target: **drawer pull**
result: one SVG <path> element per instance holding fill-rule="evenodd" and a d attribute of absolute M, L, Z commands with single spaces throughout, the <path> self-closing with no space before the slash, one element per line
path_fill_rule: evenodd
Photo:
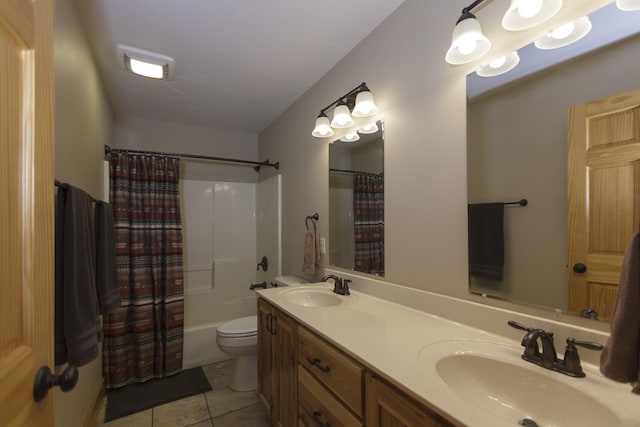
<path fill-rule="evenodd" d="M 317 425 L 321 427 L 331 427 L 331 425 L 329 422 L 323 423 L 321 422 L 322 414 L 318 411 L 317 411 L 313 413 L 313 418 Z"/>
<path fill-rule="evenodd" d="M 324 366 L 321 364 L 321 360 L 316 358 L 314 359 L 312 359 L 307 356 L 307 361 L 323 372 L 328 372 L 330 371 L 330 367 L 328 366 Z"/>

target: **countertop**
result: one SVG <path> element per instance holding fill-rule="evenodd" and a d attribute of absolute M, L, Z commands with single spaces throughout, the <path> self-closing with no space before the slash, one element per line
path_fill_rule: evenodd
<path fill-rule="evenodd" d="M 306 307 L 288 302 L 284 297 L 285 293 L 293 289 L 323 287 L 331 290 L 334 285 L 327 283 L 316 283 L 297 287 L 272 288 L 258 291 L 259 296 L 278 307 L 301 323 L 325 338 L 369 368 L 376 371 L 393 383 L 447 418 L 461 425 L 478 426 L 517 426 L 517 420 L 510 422 L 491 414 L 456 394 L 437 374 L 433 366 L 425 366 L 425 355 L 435 344 L 453 341 L 478 341 L 492 343 L 509 350 L 514 355 L 512 363 L 535 368 L 543 375 L 562 381 L 599 400 L 619 417 L 621 426 L 640 426 L 640 396 L 631 394 L 629 385 L 616 383 L 603 377 L 596 366 L 583 363 L 587 378 L 572 378 L 529 364 L 517 356 L 523 352 L 520 343 L 509 339 L 353 290 L 350 296 L 337 296 L 345 301 L 339 305 L 327 307 Z M 563 396 L 558 396 L 558 402 L 562 401 Z"/>

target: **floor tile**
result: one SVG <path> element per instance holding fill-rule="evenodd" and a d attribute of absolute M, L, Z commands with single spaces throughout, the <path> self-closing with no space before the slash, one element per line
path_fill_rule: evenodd
<path fill-rule="evenodd" d="M 228 360 L 220 362 L 203 366 L 202 368 L 211 385 L 214 390 L 227 387 L 230 385 L 231 379 L 232 360 Z"/>
<path fill-rule="evenodd" d="M 153 427 L 180 427 L 187 426 L 204 421 L 209 420 L 210 416 L 204 394 L 204 393 L 182 399 L 162 405 L 153 408 Z"/>
<path fill-rule="evenodd" d="M 258 404 L 252 406 L 228 413 L 218 417 L 213 418 L 214 427 L 269 427 L 269 419 L 262 405 Z"/>
<path fill-rule="evenodd" d="M 111 422 L 104 423 L 104 411 L 101 411 L 98 416 L 96 427 L 152 427 L 152 408 L 144 411 L 110 421 Z"/>
<path fill-rule="evenodd" d="M 184 427 L 214 427 L 211 419 L 209 419 L 198 423 L 187 426 Z"/>
<path fill-rule="evenodd" d="M 215 389 L 204 394 L 206 398 L 211 416 L 214 417 L 233 411 L 257 404 L 259 401 L 255 391 L 242 392 L 238 392 L 226 387 L 227 388 Z"/>

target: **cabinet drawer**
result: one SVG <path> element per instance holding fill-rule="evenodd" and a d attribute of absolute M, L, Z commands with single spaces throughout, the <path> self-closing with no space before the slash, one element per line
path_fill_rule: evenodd
<path fill-rule="evenodd" d="M 362 423 L 355 417 L 337 400 L 302 366 L 298 364 L 298 427 L 318 427 L 322 426 L 339 427 L 362 427 Z"/>
<path fill-rule="evenodd" d="M 301 326 L 298 335 L 298 359 L 300 364 L 307 368 L 309 372 L 334 393 L 352 410 L 359 416 L 362 417 L 362 382 L 363 368 L 358 364 L 338 350 L 331 344 L 313 334 Z"/>

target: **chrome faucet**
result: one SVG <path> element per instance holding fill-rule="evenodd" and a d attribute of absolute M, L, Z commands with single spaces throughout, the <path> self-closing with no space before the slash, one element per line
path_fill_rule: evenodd
<path fill-rule="evenodd" d="M 350 295 L 348 284 L 351 280 L 341 278 L 337 276 L 333 275 L 327 275 L 321 278 L 321 282 L 325 282 L 330 279 L 333 279 L 334 283 L 334 288 L 333 292 L 340 295 L 346 295 L 344 296 Z"/>
<path fill-rule="evenodd" d="M 553 341 L 553 333 L 545 331 L 541 329 L 530 328 L 513 321 L 508 321 L 509 326 L 522 330 L 527 331 L 527 333 L 522 340 L 521 344 L 524 348 L 522 359 L 551 370 L 559 372 L 569 376 L 578 377 L 585 377 L 586 375 L 582 369 L 576 345 L 593 350 L 602 350 L 603 346 L 597 343 L 581 341 L 578 341 L 572 338 L 567 338 L 566 342 L 567 344 L 564 355 L 564 359 L 558 359 L 555 347 Z M 540 350 L 539 341 L 542 345 L 542 353 Z"/>

